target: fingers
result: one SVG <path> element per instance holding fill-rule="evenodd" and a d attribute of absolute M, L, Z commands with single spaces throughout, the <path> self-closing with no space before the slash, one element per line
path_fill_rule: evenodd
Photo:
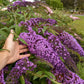
<path fill-rule="evenodd" d="M 12 41 L 13 41 L 14 35 L 13 33 L 15 32 L 12 30 L 11 30 L 9 35 L 7 39 L 7 40 Z"/>
<path fill-rule="evenodd" d="M 19 50 L 19 53 L 23 53 L 28 51 L 27 47 L 26 49 Z"/>
<path fill-rule="evenodd" d="M 23 45 L 19 45 L 19 49 L 23 49 L 27 47 L 28 46 Z"/>
<path fill-rule="evenodd" d="M 27 57 L 31 56 L 29 55 L 31 54 L 27 54 L 23 55 L 20 55 L 19 58 L 20 59 Z"/>

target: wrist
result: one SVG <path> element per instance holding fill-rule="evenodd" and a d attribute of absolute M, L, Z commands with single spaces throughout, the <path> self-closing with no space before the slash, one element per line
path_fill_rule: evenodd
<path fill-rule="evenodd" d="M 9 52 L 4 50 L 2 51 L 0 51 L 0 57 L 1 57 L 0 62 L 1 66 L 0 64 L 0 70 L 4 68 L 6 66 L 9 59 Z"/>
<path fill-rule="evenodd" d="M 8 61 L 10 54 L 8 51 L 4 50 L 0 52 L 0 55 L 4 56 L 4 60 L 7 61 L 5 63 Z"/>

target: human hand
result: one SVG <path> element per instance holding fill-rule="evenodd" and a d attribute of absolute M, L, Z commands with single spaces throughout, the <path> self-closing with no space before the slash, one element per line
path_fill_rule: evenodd
<path fill-rule="evenodd" d="M 7 64 L 13 63 L 18 60 L 24 57 L 29 57 L 30 55 L 31 54 L 20 55 L 20 54 L 28 51 L 28 48 L 25 48 L 28 46 L 21 45 L 20 46 L 18 41 L 13 41 L 14 36 L 13 31 L 12 29 L 11 32 L 5 42 L 3 49 L 6 49 L 10 51 L 11 52 L 7 53 L 8 55 L 8 59 Z"/>

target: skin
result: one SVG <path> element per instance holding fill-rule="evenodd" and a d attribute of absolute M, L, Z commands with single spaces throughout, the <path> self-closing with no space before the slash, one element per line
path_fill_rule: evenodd
<path fill-rule="evenodd" d="M 24 57 L 29 57 L 30 56 L 30 54 L 25 54 L 25 55 L 22 54 L 22 55 L 20 55 L 21 53 L 27 52 L 28 50 L 27 46 L 24 46 L 24 45 L 20 45 L 18 41 L 13 41 L 13 38 L 14 38 L 13 30 L 12 29 L 7 39 L 6 39 L 4 46 L 3 46 L 3 49 L 7 49 L 7 50 L 4 50 L 0 52 L 0 70 L 3 69 L 7 64 L 10 64 L 16 62 L 17 60 L 24 58 Z M 9 50 L 7 51 L 7 50 Z M 9 51 L 9 52 L 8 52 Z"/>

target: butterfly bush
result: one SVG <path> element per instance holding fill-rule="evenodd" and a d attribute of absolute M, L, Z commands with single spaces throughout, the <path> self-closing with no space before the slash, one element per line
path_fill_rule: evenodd
<path fill-rule="evenodd" d="M 35 65 L 31 62 L 27 59 L 29 58 L 24 58 L 16 62 L 15 66 L 14 66 L 9 74 L 6 79 L 7 83 L 9 84 L 11 81 L 11 84 L 19 84 L 19 80 L 20 76 L 24 73 L 26 73 L 27 70 L 31 70 L 31 71 L 37 66 Z M 25 81 L 28 82 L 28 80 Z M 30 84 L 32 83 L 27 83 Z"/>
<path fill-rule="evenodd" d="M 74 62 L 66 48 L 64 47 L 60 41 L 58 36 L 52 35 L 54 34 L 47 32 L 49 31 L 45 31 L 44 36 L 49 36 L 47 38 L 49 43 L 51 43 L 51 47 L 53 48 L 55 52 L 58 52 L 56 53 L 60 56 L 62 56 L 66 63 L 68 63 L 71 67 L 73 64 L 73 68 L 74 66 L 76 70 L 76 67 L 75 62 Z M 48 25 L 48 26 L 52 25 L 57 24 L 56 20 L 51 19 L 49 18 L 50 19 L 37 18 L 34 18 L 30 19 L 30 20 L 25 22 L 21 21 L 21 24 L 20 22 L 19 26 L 24 25 L 27 27 L 28 26 L 32 26 L 32 27 L 39 24 L 39 22 L 43 22 L 44 23 L 45 22 L 45 26 Z M 38 28 L 38 33 L 41 33 L 43 28 Z M 41 25 L 41 27 L 44 26 L 44 25 Z"/>
<path fill-rule="evenodd" d="M 65 32 L 60 33 L 59 37 L 60 39 L 63 43 L 65 45 L 69 48 L 77 52 L 82 56 L 84 56 L 84 50 L 83 49 L 73 36 L 69 34 L 70 33 L 63 31 Z"/>
<path fill-rule="evenodd" d="M 73 60 L 70 56 L 69 52 L 67 50 L 64 45 L 69 46 L 69 48 L 70 48 L 78 52 L 82 55 L 84 55 L 83 50 L 79 44 L 77 42 L 71 35 L 66 32 L 62 32 L 59 36 L 56 36 L 51 33 L 50 33 L 47 31 L 45 31 L 43 35 L 40 35 L 40 31 L 42 34 L 43 26 L 48 26 L 46 25 L 50 26 L 58 24 L 57 23 L 57 21 L 49 18 L 50 19 L 36 18 L 31 18 L 31 19 L 25 22 L 21 21 L 19 25 L 19 26 L 23 26 L 25 28 L 26 26 L 26 32 L 28 29 L 28 33 L 24 32 L 19 35 L 20 38 L 24 39 L 27 44 L 28 44 L 28 48 L 30 52 L 36 56 L 41 58 L 44 59 L 52 64 L 54 68 L 53 67 L 52 72 L 56 77 L 57 81 L 63 84 L 84 84 L 84 80 L 83 80 L 76 74 L 66 68 L 64 64 L 60 59 L 60 56 L 62 56 L 65 61 L 70 64 L 70 63 L 74 65 L 75 69 L 76 68 L 75 64 Z M 21 75 L 26 73 L 27 70 L 33 71 L 37 66 L 33 63 L 28 60 L 28 58 L 24 58 L 22 59 L 18 61 L 17 61 L 15 65 L 7 76 L 6 79 L 6 84 L 19 84 L 19 79 Z M 35 1 L 34 3 L 25 1 L 21 2 L 22 1 L 17 1 L 15 2 L 11 5 L 8 7 L 8 11 L 12 11 L 10 10 L 15 9 L 13 10 L 17 9 L 19 7 L 36 6 L 36 5 Z M 4 78 L 4 74 L 2 69 L 0 72 L 0 83 L 5 84 Z M 25 78 L 25 84 L 31 84 L 33 83 L 29 82 L 28 78 Z M 35 26 L 36 27 L 38 28 L 38 34 L 33 30 Z M 40 27 L 39 29 L 39 24 L 40 22 L 43 23 Z M 48 84 L 51 84 L 51 82 L 49 79 Z M 61 40 L 64 44 L 63 46 L 61 42 Z M 43 38 L 47 36 L 48 36 L 47 38 Z M 72 44 L 73 42 L 75 45 L 75 46 Z"/>
<path fill-rule="evenodd" d="M 45 32 L 44 35 L 49 35 L 48 38 L 49 39 L 46 39 L 40 35 L 37 35 L 35 31 L 34 32 L 32 28 L 35 26 L 38 26 L 39 22 L 42 22 L 46 24 L 49 23 L 51 25 L 57 24 L 58 23 L 54 20 L 50 19 L 34 18 L 31 18 L 31 19 L 25 22 L 21 21 L 19 25 L 20 26 L 25 26 L 29 32 L 30 33 L 26 33 L 24 32 L 20 34 L 20 38 L 24 39 L 28 45 L 29 51 L 33 54 L 34 54 L 38 57 L 42 58 L 49 62 L 53 65 L 54 69 L 52 69 L 52 73 L 56 76 L 57 80 L 57 81 L 62 83 L 67 84 L 72 83 L 70 84 L 76 83 L 74 84 L 79 83 L 84 83 L 84 81 L 78 76 L 74 73 L 70 71 L 66 68 L 64 64 L 60 59 L 59 55 L 61 55 L 66 61 L 68 57 L 69 58 L 71 59 L 70 55 L 66 48 L 62 45 L 58 37 L 59 36 L 55 36 L 51 33 Z M 27 59 L 29 58 L 24 58 L 26 59 L 22 59 L 17 62 L 16 61 L 15 67 L 13 67 L 9 75 L 7 76 L 6 81 L 9 82 L 10 82 L 11 79 L 12 84 L 16 84 L 17 83 L 19 84 L 19 81 L 18 80 L 20 76 L 24 73 L 26 73 L 27 69 L 28 71 L 30 66 L 31 68 L 33 64 L 33 69 L 29 69 L 32 70 L 37 66 L 35 65 L 31 62 Z M 25 81 L 25 82 L 29 82 L 31 84 L 26 78 Z M 43 28 L 40 28 L 40 32 L 41 32 Z M 59 53 L 61 52 L 62 54 Z M 63 53 L 66 52 L 68 53 Z M 73 60 L 72 61 L 74 64 Z"/>
<path fill-rule="evenodd" d="M 58 82 L 60 82 L 64 84 L 76 84 L 78 83 L 83 84 L 84 82 L 84 80 L 80 79 L 81 78 L 74 73 L 70 71 L 66 68 L 64 64 L 60 59 L 59 55 L 60 55 L 57 49 L 61 48 L 60 49 L 61 51 L 62 46 L 62 45 L 58 37 L 59 36 L 55 36 L 51 33 L 48 33 L 48 31 L 45 35 L 47 34 L 48 35 L 49 35 L 48 39 L 47 39 L 40 35 L 36 34 L 36 33 L 33 29 L 34 26 L 38 26 L 39 22 L 42 22 L 46 24 L 49 23 L 51 25 L 57 24 L 57 22 L 55 20 L 49 19 L 35 18 L 33 18 L 25 22 L 21 21 L 22 22 L 18 25 L 20 26 L 22 26 L 26 27 L 27 31 L 28 29 L 28 33 L 23 32 L 23 33 L 20 34 L 20 38 L 24 39 L 25 41 L 28 45 L 29 50 L 32 54 L 36 55 L 36 56 L 44 59 L 52 64 L 54 68 L 53 67 L 52 72 L 56 77 Z M 29 58 L 25 58 L 23 59 L 22 59 L 16 62 L 15 66 L 14 66 L 9 74 L 6 78 L 7 83 L 9 84 L 11 82 L 13 84 L 19 84 L 19 81 L 18 80 L 20 76 L 24 73 L 26 73 L 27 70 L 32 70 L 37 66 L 35 65 L 31 62 L 27 59 Z M 66 59 L 67 59 L 65 54 L 64 57 L 62 53 L 63 58 Z M 62 50 L 67 51 L 63 46 L 63 49 Z M 25 81 L 30 83 L 31 84 L 26 78 Z M 54 44 L 56 44 L 56 46 L 54 47 L 53 43 Z M 28 68 L 31 67 L 33 68 Z M 41 29 L 43 29 L 42 27 Z M 2 74 L 3 76 L 3 73 Z"/>

